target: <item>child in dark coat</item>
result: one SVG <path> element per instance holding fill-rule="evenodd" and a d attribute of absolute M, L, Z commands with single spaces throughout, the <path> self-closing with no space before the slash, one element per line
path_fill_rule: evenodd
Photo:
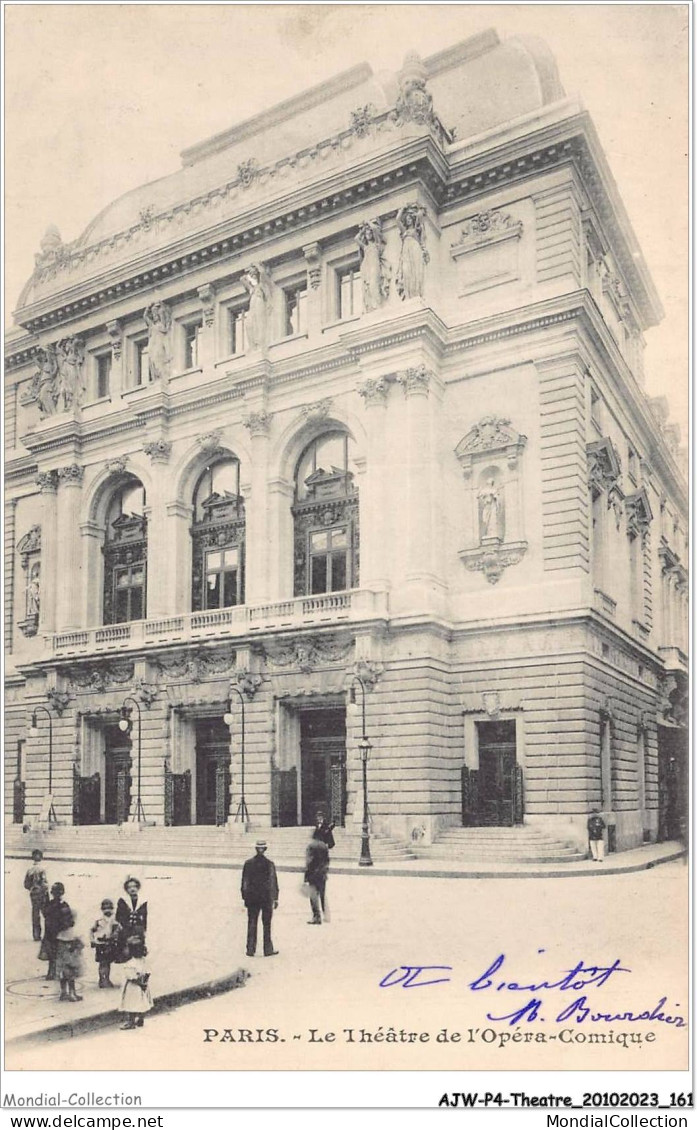
<path fill-rule="evenodd" d="M 115 988 L 110 979 L 111 965 L 118 955 L 119 941 L 122 931 L 122 927 L 116 920 L 114 916 L 114 902 L 109 899 L 104 899 L 101 904 L 101 914 L 90 930 L 90 942 L 95 951 L 95 959 L 98 963 L 99 979 L 99 988 Z"/>
<path fill-rule="evenodd" d="M 44 934 L 39 953 L 39 959 L 48 962 L 48 969 L 45 980 L 56 980 L 57 937 L 60 931 L 66 927 L 68 917 L 72 918 L 72 913 L 67 903 L 63 901 L 65 890 L 63 883 L 55 882 L 50 889 L 50 898 L 43 907 L 44 925 Z"/>
<path fill-rule="evenodd" d="M 598 862 L 604 862 L 604 837 L 605 823 L 597 809 L 593 809 L 587 821 L 588 836 L 592 859 Z"/>

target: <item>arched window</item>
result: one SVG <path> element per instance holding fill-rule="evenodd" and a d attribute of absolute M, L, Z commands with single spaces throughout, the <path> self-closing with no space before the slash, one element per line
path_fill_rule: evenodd
<path fill-rule="evenodd" d="M 358 586 L 359 558 L 358 494 L 352 469 L 353 442 L 346 432 L 335 431 L 326 433 L 312 441 L 304 451 L 297 465 L 295 477 L 295 499 L 293 507 L 295 560 L 294 575 L 294 595 L 311 595 L 345 590 Z"/>
<path fill-rule="evenodd" d="M 244 603 L 244 574 L 245 522 L 244 501 L 240 494 L 240 465 L 236 458 L 226 458 L 207 466 L 199 478 L 194 491 L 192 536 L 193 542 L 192 611 L 230 607 Z"/>
<path fill-rule="evenodd" d="M 131 475 L 112 496 L 107 513 L 104 552 L 104 582 L 103 617 L 105 625 L 140 620 L 146 618 L 147 538 L 147 523 L 144 515 L 145 491 L 139 480 Z"/>

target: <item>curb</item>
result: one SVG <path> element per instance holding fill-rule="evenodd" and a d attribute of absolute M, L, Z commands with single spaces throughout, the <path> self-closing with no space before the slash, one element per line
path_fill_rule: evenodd
<path fill-rule="evenodd" d="M 567 868 L 550 866 L 536 870 L 496 870 L 484 867 L 463 868 L 459 869 L 421 868 L 400 869 L 379 865 L 368 868 L 343 863 L 331 866 L 331 875 L 371 876 L 401 878 L 507 879 L 516 878 L 572 878 L 593 877 L 627 874 L 649 869 L 687 856 L 686 849 L 680 848 L 663 856 L 596 869 L 589 866 L 587 870 L 570 870 L 576 864 L 568 864 Z M 225 862 L 148 859 L 138 859 L 139 866 L 178 867 L 235 870 L 242 870 L 243 861 L 229 861 Z M 86 863 L 133 866 L 133 858 L 128 859 L 65 855 L 52 856 L 46 852 L 45 859 L 75 863 Z M 276 863 L 276 871 L 290 873 L 304 873 L 304 864 Z M 11 851 L 5 854 L 5 859 L 26 859 L 26 852 Z"/>
<path fill-rule="evenodd" d="M 114 1024 L 123 1017 L 123 1013 L 115 1007 L 101 1012 L 57 1023 L 41 1030 L 7 1038 L 5 1042 L 6 1047 L 17 1047 L 38 1041 L 55 1041 L 79 1036 L 98 1029 L 102 1029 Z M 174 990 L 154 998 L 153 1007 L 149 1015 L 156 1015 L 195 1001 L 212 997 L 244 986 L 247 980 L 251 975 L 246 969 L 240 968 L 232 974 L 178 990 Z"/>

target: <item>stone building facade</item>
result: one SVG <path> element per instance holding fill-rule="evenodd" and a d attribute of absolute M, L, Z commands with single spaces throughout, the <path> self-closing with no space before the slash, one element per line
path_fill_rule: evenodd
<path fill-rule="evenodd" d="M 49 228 L 6 343 L 6 807 L 17 823 L 45 816 L 49 769 L 56 818 L 64 823 L 250 824 L 253 829 L 312 822 L 318 806 L 349 826 L 362 812 L 361 709 L 364 693 L 371 816 L 375 830 L 429 841 L 450 825 L 536 823 L 582 844 L 589 810 L 602 809 L 616 849 L 677 834 L 685 756 L 687 498 L 677 431 L 663 402 L 644 394 L 643 333 L 662 317 L 659 303 L 589 117 L 563 90 L 545 45 L 487 33 L 424 60 L 409 55 L 401 72 L 385 79 L 361 65 L 185 152 L 180 171 L 115 200 L 69 245 Z"/>

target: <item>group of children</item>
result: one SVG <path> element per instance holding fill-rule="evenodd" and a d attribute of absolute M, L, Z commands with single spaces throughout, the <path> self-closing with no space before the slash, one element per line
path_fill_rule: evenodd
<path fill-rule="evenodd" d="M 149 983 L 150 971 L 146 962 L 145 934 L 147 927 L 147 904 L 139 901 L 140 881 L 130 875 L 123 886 L 128 898 L 119 900 L 115 915 L 114 901 L 107 898 L 101 901 L 100 914 L 90 929 L 90 941 L 98 967 L 98 984 L 100 989 L 114 988 L 111 978 L 112 963 L 121 964 L 123 981 L 119 1010 L 125 1014 L 124 1030 L 143 1026 L 144 1015 L 154 1006 Z M 76 992 L 76 980 L 83 975 L 82 952 L 85 946 L 76 931 L 76 914 L 64 899 L 66 887 L 58 881 L 49 888 L 41 850 L 32 851 L 32 863 L 25 875 L 24 886 L 30 897 L 33 940 L 40 941 L 39 959 L 49 962 L 45 980 L 58 980 L 60 984 L 60 1001 L 79 1001 L 83 998 Z M 44 920 L 43 937 L 41 927 L 41 916 Z"/>

